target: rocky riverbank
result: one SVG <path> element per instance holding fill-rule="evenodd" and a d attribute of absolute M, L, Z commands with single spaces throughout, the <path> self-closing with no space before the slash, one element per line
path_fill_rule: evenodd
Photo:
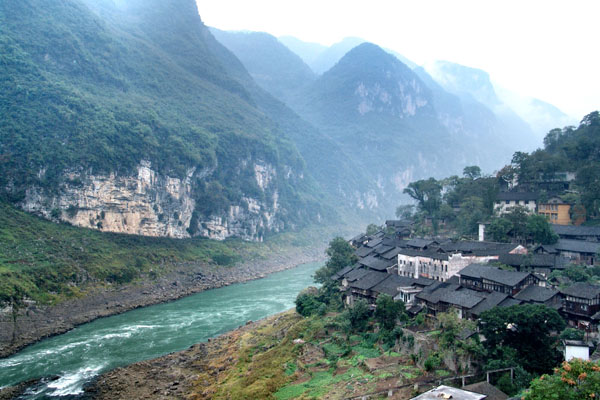
<path fill-rule="evenodd" d="M 151 360 L 140 362 L 108 372 L 102 375 L 86 388 L 84 398 L 98 400 L 139 399 L 209 399 L 214 396 L 219 386 L 239 360 L 241 347 L 245 342 L 255 340 L 258 330 L 276 327 L 278 337 L 284 337 L 287 329 L 302 318 L 292 310 L 254 322 L 249 322 L 245 325 L 215 338 L 192 346 L 188 349 Z"/>
<path fill-rule="evenodd" d="M 190 263 L 175 265 L 169 273 L 153 281 L 144 282 L 133 285 L 102 289 L 98 289 L 82 298 L 72 299 L 54 306 L 43 306 L 32 304 L 14 314 L 10 308 L 0 310 L 0 357 L 6 357 L 29 345 L 47 337 L 66 332 L 78 325 L 89 322 L 95 319 L 125 312 L 137 308 L 174 300 L 195 293 L 236 283 L 260 278 L 271 273 L 291 268 L 299 264 L 324 259 L 324 246 L 289 250 L 281 254 L 275 254 L 265 260 L 254 260 L 231 267 L 214 266 L 202 264 Z"/>

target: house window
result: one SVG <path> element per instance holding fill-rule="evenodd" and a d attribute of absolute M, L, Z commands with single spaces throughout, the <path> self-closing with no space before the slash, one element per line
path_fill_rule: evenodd
<path fill-rule="evenodd" d="M 505 202 L 506 205 L 509 205 L 510 203 L 509 199 L 508 201 L 507 199 Z"/>

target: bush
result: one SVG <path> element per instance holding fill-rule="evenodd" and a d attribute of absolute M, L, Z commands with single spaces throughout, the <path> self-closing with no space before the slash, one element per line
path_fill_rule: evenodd
<path fill-rule="evenodd" d="M 307 317 L 327 310 L 325 304 L 318 301 L 316 295 L 311 293 L 305 292 L 301 292 L 297 297 L 295 301 L 296 306 L 296 310 L 301 316 Z M 323 309 L 322 306 L 326 308 Z"/>
<path fill-rule="evenodd" d="M 426 371 L 430 371 L 439 367 L 440 366 L 442 361 L 440 357 L 437 353 L 431 353 L 427 358 L 424 363 L 424 367 Z"/>

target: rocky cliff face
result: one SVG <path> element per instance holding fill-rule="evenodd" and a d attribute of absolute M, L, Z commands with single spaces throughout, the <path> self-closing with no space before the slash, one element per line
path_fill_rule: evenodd
<path fill-rule="evenodd" d="M 190 168 L 185 179 L 174 178 L 157 173 L 148 161 L 142 161 L 134 174 L 122 176 L 115 173 L 99 175 L 78 171 L 65 171 L 64 182 L 58 190 L 51 194 L 35 186 L 27 188 L 25 198 L 20 204 L 23 209 L 50 219 L 64 221 L 76 226 L 98 229 L 103 231 L 159 237 L 185 238 L 192 236 L 200 236 L 221 240 L 233 236 L 249 240 L 261 240 L 265 232 L 276 232 L 284 228 L 284 224 L 280 217 L 277 188 L 272 189 L 277 172 L 270 164 L 259 161 L 251 162 L 245 161 L 243 167 L 253 170 L 257 185 L 263 193 L 262 200 L 247 196 L 242 197 L 240 204 L 232 205 L 223 213 L 204 216 L 195 213 L 194 182 L 209 175 L 211 171 L 198 171 L 194 168 Z M 191 230 L 192 219 L 196 228 Z"/>

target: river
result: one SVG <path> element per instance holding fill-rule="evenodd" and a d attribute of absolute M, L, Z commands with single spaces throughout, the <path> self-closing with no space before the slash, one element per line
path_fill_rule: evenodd
<path fill-rule="evenodd" d="M 202 292 L 171 302 L 138 309 L 114 316 L 100 319 L 80 326 L 64 334 L 47 339 L 26 348 L 13 356 L 0 360 L 0 387 L 12 385 L 28 380 L 45 377 L 59 377 L 52 380 L 45 380 L 39 385 L 29 388 L 24 398 L 31 399 L 76 397 L 83 393 L 83 386 L 99 374 L 118 367 L 185 349 L 195 344 L 236 328 L 250 320 L 257 320 L 291 308 L 299 291 L 313 284 L 312 275 L 321 263 L 309 263 L 256 280 Z"/>

